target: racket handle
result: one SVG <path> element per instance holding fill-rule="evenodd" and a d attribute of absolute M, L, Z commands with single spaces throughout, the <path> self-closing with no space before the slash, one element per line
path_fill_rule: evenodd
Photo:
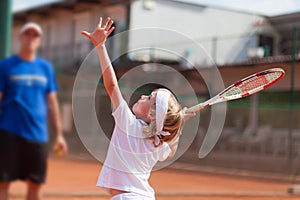
<path fill-rule="evenodd" d="M 187 109 L 186 112 L 195 112 L 200 110 L 206 107 L 208 104 L 207 104 L 202 103 L 198 104 Z"/>

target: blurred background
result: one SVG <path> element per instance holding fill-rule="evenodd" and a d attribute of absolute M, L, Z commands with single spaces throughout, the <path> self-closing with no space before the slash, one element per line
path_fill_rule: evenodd
<path fill-rule="evenodd" d="M 72 111 L 72 91 L 76 74 L 85 57 L 89 54 L 93 47 L 80 33 L 84 30 L 92 31 L 100 16 L 104 17 L 109 16 L 114 19 L 116 28 L 113 34 L 117 34 L 128 30 L 149 27 L 159 27 L 177 31 L 191 39 L 203 47 L 207 55 L 202 55 L 187 41 L 162 40 L 158 37 L 153 37 L 153 43 L 148 43 L 152 48 L 147 51 L 139 51 L 123 55 L 113 62 L 118 78 L 136 66 L 150 62 L 168 65 L 181 73 L 188 79 L 200 101 L 208 99 L 211 85 L 204 84 L 203 79 L 195 68 L 208 72 L 217 65 L 226 86 L 248 75 L 268 68 L 279 67 L 283 68 L 286 72 L 284 79 L 270 88 L 260 93 L 244 99 L 228 102 L 224 129 L 216 145 L 211 153 L 203 159 L 199 159 L 197 155 L 208 127 L 211 114 L 210 108 L 201 111 L 201 117 L 198 133 L 191 146 L 177 162 L 181 162 L 213 167 L 285 174 L 296 176 L 300 173 L 300 76 L 299 50 L 300 6 L 299 0 L 281 1 L 251 1 L 251 5 L 246 1 L 231 1 L 236 6 L 230 7 L 229 2 L 220 1 L 148 0 L 81 0 L 47 1 L 38 2 L 13 0 L 14 1 L 1 1 L 1 9 L 2 15 L 11 10 L 13 14 L 2 17 L 1 27 L 2 37 L 6 37 L 7 44 L 3 43 L 5 47 L 1 47 L 2 57 L 15 53 L 18 51 L 17 40 L 21 26 L 28 21 L 33 21 L 38 23 L 42 26 L 44 33 L 39 55 L 51 61 L 55 68 L 60 87 L 59 98 L 61 107 L 63 128 L 70 147 L 69 157 L 80 160 L 95 160 L 84 147 L 79 138 L 74 125 Z M 139 43 L 139 39 L 128 34 L 128 36 L 109 43 L 108 49 L 111 56 L 115 56 L 123 52 L 129 52 Z M 110 116 L 110 106 L 108 96 L 103 92 L 98 92 L 96 104 L 98 114 Z M 155 51 L 156 44 L 164 44 L 167 48 L 181 53 L 180 57 Z M 113 127 L 113 119 L 109 117 L 99 120 L 108 136 Z M 188 98 L 188 94 L 183 94 L 179 98 Z M 212 75 L 210 82 L 213 86 L 214 80 Z M 242 7 L 239 2 L 247 3 Z M 99 82 L 99 90 L 103 89 Z M 90 119 L 87 113 L 86 120 Z"/>

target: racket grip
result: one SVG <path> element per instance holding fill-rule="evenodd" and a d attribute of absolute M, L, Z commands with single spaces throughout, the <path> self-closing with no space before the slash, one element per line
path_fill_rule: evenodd
<path fill-rule="evenodd" d="M 200 110 L 206 107 L 207 104 L 198 104 L 196 105 L 191 107 L 186 110 L 187 114 L 189 112 L 195 112 Z"/>

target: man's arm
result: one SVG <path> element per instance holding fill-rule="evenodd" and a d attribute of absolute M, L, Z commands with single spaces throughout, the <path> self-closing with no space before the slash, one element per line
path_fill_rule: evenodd
<path fill-rule="evenodd" d="M 56 140 L 54 146 L 54 151 L 58 153 L 64 155 L 67 153 L 68 149 L 67 150 L 67 145 L 66 143 L 62 132 L 61 117 L 59 106 L 59 105 L 56 92 L 52 92 L 47 95 L 48 111 L 49 116 L 51 124 L 53 128 L 56 135 Z"/>

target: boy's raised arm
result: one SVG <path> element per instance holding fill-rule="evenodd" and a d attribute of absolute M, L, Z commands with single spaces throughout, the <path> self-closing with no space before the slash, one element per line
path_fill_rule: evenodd
<path fill-rule="evenodd" d="M 116 28 L 112 26 L 113 22 L 110 18 L 106 19 L 103 25 L 102 24 L 102 18 L 100 18 L 94 32 L 91 33 L 84 31 L 81 33 L 88 38 L 96 47 L 101 66 L 104 84 L 106 90 L 110 98 L 113 105 L 114 109 L 116 109 L 120 103 L 122 99 L 122 96 L 118 85 L 117 78 L 112 65 L 106 49 L 105 44 L 107 38 L 112 32 L 112 31 Z"/>

